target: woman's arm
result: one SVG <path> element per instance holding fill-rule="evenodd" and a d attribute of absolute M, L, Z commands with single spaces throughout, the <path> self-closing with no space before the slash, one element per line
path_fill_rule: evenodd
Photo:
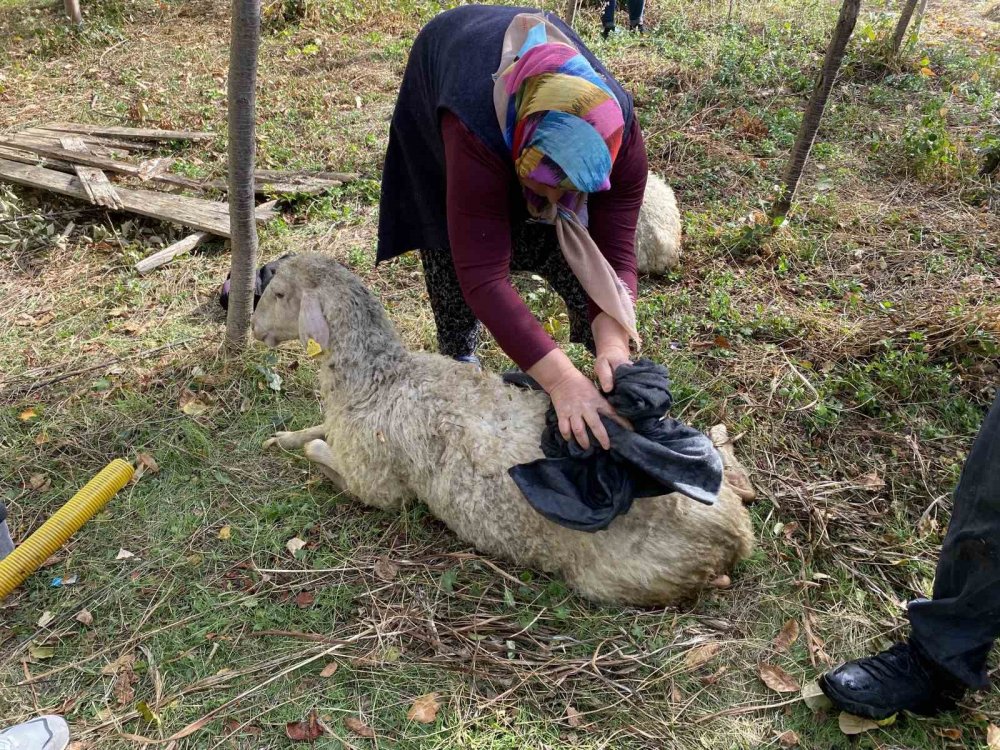
<path fill-rule="evenodd" d="M 574 435 L 583 448 L 589 447 L 588 426 L 604 449 L 610 448 L 610 440 L 600 418 L 600 413 L 616 418 L 613 410 L 587 377 L 580 372 L 547 334 L 510 283 L 511 229 L 509 169 L 451 113 L 444 113 L 441 124 L 446 156 L 448 233 L 456 271 L 466 301 L 476 316 L 491 332 L 502 349 L 549 394 L 559 418 L 560 431 L 567 441 Z"/>
<path fill-rule="evenodd" d="M 602 253 L 628 288 L 634 300 L 637 295 L 637 273 L 635 249 L 635 237 L 639 211 L 643 201 L 648 170 L 647 156 L 637 117 L 633 117 L 630 137 L 616 159 L 610 178 L 611 187 L 608 191 L 592 194 L 588 200 L 589 232 Z M 605 393 L 613 388 L 613 371 L 620 365 L 630 361 L 629 337 L 625 329 L 591 302 L 590 314 L 597 352 L 594 369 Z"/>
<path fill-rule="evenodd" d="M 471 310 L 493 335 L 500 347 L 525 371 L 557 347 L 510 283 L 511 244 L 509 171 L 498 157 L 476 138 L 455 115 L 445 112 L 441 124 L 446 160 L 448 234 L 456 272 L 465 299 Z"/>

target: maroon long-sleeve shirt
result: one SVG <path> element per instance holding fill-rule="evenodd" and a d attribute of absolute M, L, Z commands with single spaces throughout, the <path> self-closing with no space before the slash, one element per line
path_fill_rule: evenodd
<path fill-rule="evenodd" d="M 466 301 L 473 312 L 492 334 L 500 346 L 522 370 L 526 371 L 557 346 L 531 312 L 510 282 L 511 244 L 511 167 L 471 133 L 454 113 L 444 112 L 441 123 L 446 162 L 448 235 L 457 276 Z M 633 117 L 631 131 L 617 157 L 611 173 L 609 190 L 591 194 L 588 199 L 589 232 L 601 252 L 635 297 L 637 290 L 635 231 L 644 194 L 648 167 L 645 149 L 637 118 Z M 591 321 L 601 311 L 591 301 Z"/>

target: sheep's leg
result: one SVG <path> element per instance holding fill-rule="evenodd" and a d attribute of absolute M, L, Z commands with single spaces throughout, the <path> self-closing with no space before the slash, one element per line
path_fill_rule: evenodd
<path fill-rule="evenodd" d="M 263 443 L 263 448 L 266 449 L 276 445 L 286 450 L 293 450 L 302 448 L 310 441 L 324 438 L 326 433 L 325 427 L 321 425 L 316 426 L 297 431 L 280 431 Z"/>
<path fill-rule="evenodd" d="M 347 483 L 334 466 L 334 456 L 328 444 L 323 439 L 312 439 L 304 445 L 304 452 L 307 458 L 316 465 L 319 469 L 334 485 L 341 492 L 347 492 Z"/>
<path fill-rule="evenodd" d="M 733 447 L 726 425 L 720 424 L 709 429 L 709 436 L 722 458 L 723 462 L 725 479 L 743 502 L 752 502 L 756 497 L 756 491 L 748 476 L 747 471 L 736 456 Z"/>

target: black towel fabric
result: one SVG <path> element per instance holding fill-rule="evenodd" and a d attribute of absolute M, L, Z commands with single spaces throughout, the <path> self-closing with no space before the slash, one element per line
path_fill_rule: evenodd
<path fill-rule="evenodd" d="M 608 400 L 618 414 L 633 423 L 634 431 L 627 430 L 608 418 L 601 417 L 612 443 L 611 451 L 604 451 L 591 435 L 591 447 L 584 451 L 575 440 L 566 441 L 560 433 L 554 407 L 549 407 L 540 446 L 546 458 L 509 468 L 509 473 L 532 507 L 552 521 L 573 529 L 592 532 L 606 528 L 614 518 L 628 512 L 635 498 L 645 498 L 679 492 L 703 504 L 714 504 L 721 486 L 723 467 L 721 459 L 709 438 L 697 430 L 665 416 L 672 403 L 666 367 L 644 359 L 632 365 L 622 365 L 615 371 L 615 387 Z M 512 384 L 531 387 L 529 383 L 505 377 Z"/>

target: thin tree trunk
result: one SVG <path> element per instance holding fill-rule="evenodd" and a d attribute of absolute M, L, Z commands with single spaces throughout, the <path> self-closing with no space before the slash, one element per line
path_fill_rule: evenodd
<path fill-rule="evenodd" d="M 254 213 L 255 119 L 255 91 L 261 17 L 260 0 L 232 0 L 232 12 L 228 90 L 228 194 L 231 228 L 231 282 L 226 331 L 227 349 L 238 351 L 246 346 L 253 307 L 254 280 L 258 243 Z"/>
<path fill-rule="evenodd" d="M 918 0 L 906 0 L 894 31 L 891 43 L 891 54 L 896 55 L 900 48 L 906 32 L 918 2 Z"/>
<path fill-rule="evenodd" d="M 574 27 L 576 18 L 581 0 L 568 0 L 567 15 L 567 24 L 572 28 Z"/>
<path fill-rule="evenodd" d="M 836 26 L 825 56 L 824 62 L 813 92 L 808 103 L 787 164 L 783 180 L 783 192 L 772 208 L 771 219 L 783 219 L 789 210 L 821 121 L 830 92 L 837 76 L 847 44 L 855 27 L 861 0 L 844 0 Z"/>
<path fill-rule="evenodd" d="M 79 0 L 64 0 L 64 7 L 66 16 L 76 25 L 82 25 L 83 21 L 80 7 Z"/>
<path fill-rule="evenodd" d="M 913 30 L 912 34 L 916 39 L 919 35 L 919 32 L 926 12 L 927 0 L 920 0 L 919 4 L 916 11 L 915 19 L 913 22 Z"/>

